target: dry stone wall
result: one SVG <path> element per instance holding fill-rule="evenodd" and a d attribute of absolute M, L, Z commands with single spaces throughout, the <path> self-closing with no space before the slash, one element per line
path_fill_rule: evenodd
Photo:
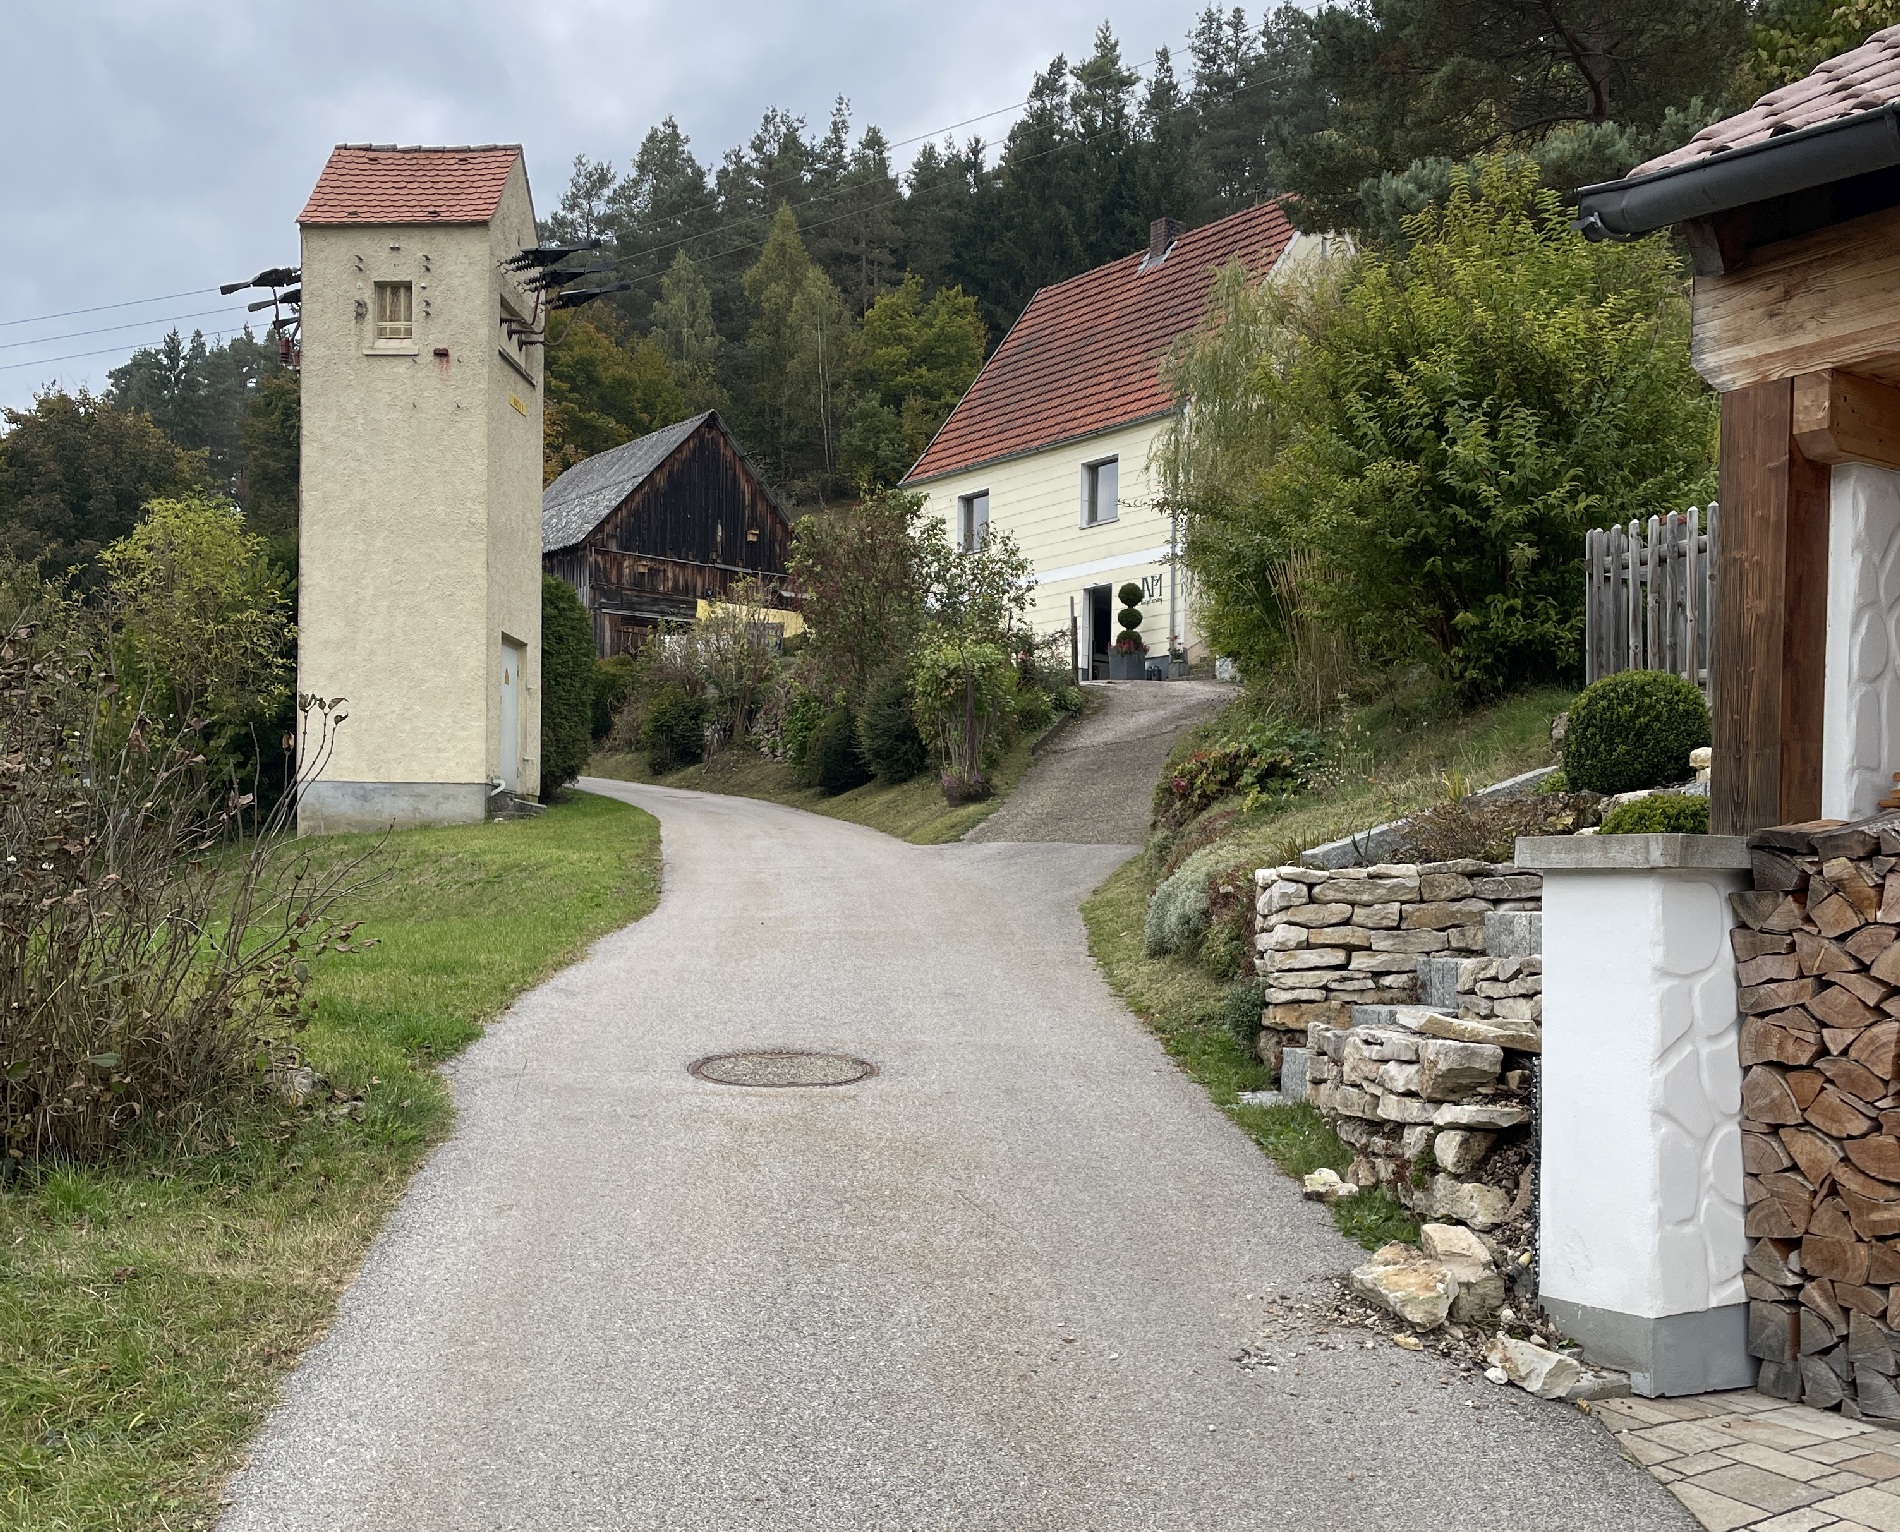
<path fill-rule="evenodd" d="M 1743 1279 L 1750 1301 L 1750 1350 L 1762 1363 L 1757 1387 L 1777 1397 L 1884 1419 L 1900 1419 L 1900 1074 L 1900 826 L 1890 817 L 1858 826 L 1824 821 L 1763 831 L 1750 838 L 1755 888 L 1732 897 L 1738 923 L 1731 932 L 1740 988 L 1743 1164 L 1749 1250 Z"/>
<path fill-rule="evenodd" d="M 1541 877 L 1504 865 L 1458 861 L 1325 871 L 1289 865 L 1257 873 L 1256 964 L 1266 982 L 1260 1053 L 1280 1074 L 1282 1091 L 1314 1104 L 1356 1156 L 1347 1178 L 1359 1187 L 1384 1186 L 1417 1214 L 1489 1231 L 1524 1222 L 1529 1212 L 1533 1061 L 1541 1051 Z"/>

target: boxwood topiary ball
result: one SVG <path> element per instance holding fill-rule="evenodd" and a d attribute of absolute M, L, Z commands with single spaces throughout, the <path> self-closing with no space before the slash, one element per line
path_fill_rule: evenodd
<path fill-rule="evenodd" d="M 1116 616 L 1120 627 L 1131 631 L 1139 628 L 1142 624 L 1142 614 L 1138 608 L 1131 607 L 1121 609 Z"/>
<path fill-rule="evenodd" d="M 1128 607 L 1136 607 L 1142 602 L 1142 588 L 1138 583 L 1128 582 L 1119 587 L 1117 594 L 1121 604 Z"/>
<path fill-rule="evenodd" d="M 1661 671 L 1635 670 L 1607 677 L 1586 688 L 1572 705 L 1563 750 L 1563 770 L 1571 789 L 1610 795 L 1682 782 L 1693 774 L 1687 760 L 1691 751 L 1711 743 L 1709 712 L 1697 686 L 1681 677 Z"/>

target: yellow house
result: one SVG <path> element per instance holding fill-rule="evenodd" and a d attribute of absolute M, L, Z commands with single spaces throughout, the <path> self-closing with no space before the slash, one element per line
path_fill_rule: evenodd
<path fill-rule="evenodd" d="M 1151 659 L 1165 659 L 1171 641 L 1198 658 L 1203 652 L 1190 584 L 1174 556 L 1177 541 L 1173 521 L 1157 504 L 1159 484 L 1150 457 L 1173 407 L 1161 366 L 1171 344 L 1200 320 L 1215 273 L 1236 258 L 1261 277 L 1323 242 L 1296 233 L 1277 204 L 1265 204 L 1189 232 L 1171 218 L 1154 221 L 1148 249 L 1038 291 L 906 479 L 961 547 L 972 547 L 990 527 L 1007 528 L 1036 570 L 1031 619 L 1039 635 L 1075 633 L 1079 678 L 1105 677 L 1114 633 L 1115 588 L 1128 582 L 1141 586 L 1144 637 Z"/>
<path fill-rule="evenodd" d="M 346 145 L 334 150 L 299 219 L 302 236 L 302 483 L 299 586 L 299 691 L 343 702 L 347 718 L 299 805 L 299 831 L 318 833 L 479 821 L 496 806 L 539 793 L 542 387 L 535 300 L 505 263 L 538 239 L 520 146 L 440 148 Z"/>

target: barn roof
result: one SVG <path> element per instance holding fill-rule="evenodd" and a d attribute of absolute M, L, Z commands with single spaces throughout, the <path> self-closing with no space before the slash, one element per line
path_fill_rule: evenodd
<path fill-rule="evenodd" d="M 904 482 L 916 483 L 1161 414 L 1173 405 L 1159 365 L 1171 342 L 1200 321 L 1216 271 L 1236 257 L 1262 275 L 1278 261 L 1295 234 L 1278 204 L 1268 203 L 1177 235 L 1158 266 L 1142 251 L 1038 291 Z"/>
<path fill-rule="evenodd" d="M 715 411 L 706 411 L 581 461 L 563 472 L 543 493 L 543 553 L 552 553 L 583 541 L 708 420 L 728 439 L 750 473 L 752 466 Z M 767 487 L 766 498 L 777 508 L 777 499 Z"/>
<path fill-rule="evenodd" d="M 301 225 L 486 224 L 496 213 L 511 170 L 523 153 L 519 145 L 437 147 L 347 144 L 334 148 L 298 220 Z"/>

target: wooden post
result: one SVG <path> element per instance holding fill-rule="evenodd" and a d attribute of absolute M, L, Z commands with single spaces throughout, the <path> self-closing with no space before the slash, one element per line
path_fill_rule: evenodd
<path fill-rule="evenodd" d="M 1078 621 L 1075 596 L 1069 598 L 1070 613 L 1071 669 L 1072 677 L 1079 682 L 1080 677 Z"/>
<path fill-rule="evenodd" d="M 1793 441 L 1793 380 L 1781 379 L 1733 389 L 1721 399 L 1721 536 L 1716 552 L 1719 600 L 1715 603 L 1710 692 L 1714 749 L 1710 826 L 1715 833 L 1744 834 L 1766 825 L 1811 819 L 1819 815 L 1826 600 L 1828 469 L 1805 459 Z"/>

